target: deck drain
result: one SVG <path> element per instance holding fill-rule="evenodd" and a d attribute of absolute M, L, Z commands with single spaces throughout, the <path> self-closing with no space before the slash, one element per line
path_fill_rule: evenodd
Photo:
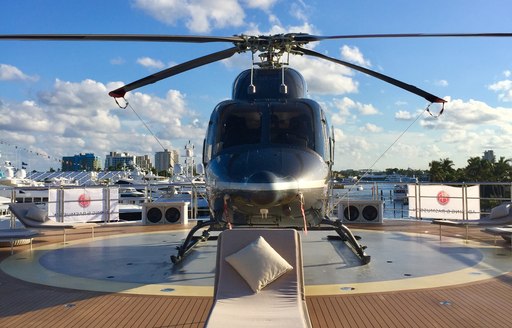
<path fill-rule="evenodd" d="M 173 288 L 165 288 L 160 290 L 162 292 L 172 292 L 176 290 Z"/>
<path fill-rule="evenodd" d="M 351 291 L 356 289 L 353 287 L 341 287 L 340 290 L 345 291 Z"/>

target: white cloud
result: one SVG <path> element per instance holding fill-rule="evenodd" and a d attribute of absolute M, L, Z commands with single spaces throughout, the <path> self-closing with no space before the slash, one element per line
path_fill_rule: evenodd
<path fill-rule="evenodd" d="M 0 64 L 0 81 L 2 80 L 6 81 L 11 80 L 32 81 L 37 81 L 39 77 L 35 76 L 30 76 L 22 72 L 21 70 L 14 66 L 6 64 Z"/>
<path fill-rule="evenodd" d="M 498 93 L 498 97 L 501 101 L 508 102 L 512 101 L 512 80 L 503 80 L 495 83 L 489 86 L 489 89 Z"/>
<path fill-rule="evenodd" d="M 438 86 L 443 87 L 447 87 L 448 85 L 448 81 L 446 80 L 439 80 L 435 82 L 435 85 Z"/>
<path fill-rule="evenodd" d="M 400 120 L 412 120 L 414 118 L 412 114 L 408 111 L 399 110 L 399 111 L 395 113 L 395 119 Z"/>
<path fill-rule="evenodd" d="M 373 133 L 382 132 L 383 130 L 383 128 L 371 123 L 366 123 L 362 128 L 361 126 L 360 131 L 364 132 L 368 132 Z"/>
<path fill-rule="evenodd" d="M 150 68 L 160 69 L 164 68 L 164 66 L 163 62 L 160 61 L 149 57 L 142 57 L 137 59 L 137 63 L 143 66 L 143 67 Z"/>
<path fill-rule="evenodd" d="M 237 0 L 210 1 L 206 0 L 170 1 L 154 0 L 136 0 L 134 3 L 135 7 L 141 9 L 156 19 L 168 25 L 175 25 L 181 21 L 185 21 L 186 26 L 193 32 L 198 33 L 206 33 L 216 28 L 233 27 L 239 27 L 244 24 L 245 12 Z M 257 4 L 264 7 L 264 1 L 260 0 Z"/>
<path fill-rule="evenodd" d="M 201 144 L 205 133 L 205 118 L 201 118 L 194 112 L 189 110 L 185 96 L 179 91 L 171 90 L 162 98 L 149 95 L 138 92 L 130 93 L 126 97 L 131 107 L 124 109 L 118 108 L 113 99 L 108 96 L 108 91 L 114 89 L 124 83 L 120 82 L 105 84 L 91 80 L 76 82 L 57 80 L 51 90 L 41 93 L 36 100 L 16 103 L 3 102 L 0 109 L 2 140 L 17 145 L 29 145 L 35 142 L 37 146 L 29 146 L 44 148 L 55 159 L 81 152 L 91 152 L 102 158 L 110 151 L 126 151 L 138 155 L 148 154 L 152 158 L 155 151 L 161 150 L 160 146 L 131 109 L 132 107 L 166 148 L 178 147 L 190 140 L 196 144 Z M 59 164 L 42 161 L 39 165 L 48 165 L 40 169 L 59 168 Z"/>
<path fill-rule="evenodd" d="M 347 45 L 344 45 L 341 49 L 341 57 L 345 60 L 362 66 L 371 67 L 371 63 L 369 60 L 365 59 L 359 48 L 355 47 L 351 47 Z"/>
<path fill-rule="evenodd" d="M 243 0 L 243 2 L 248 8 L 259 9 L 266 11 L 267 11 L 278 1 L 276 0 Z"/>
<path fill-rule="evenodd" d="M 347 97 L 344 97 L 340 99 L 338 98 L 333 100 L 332 104 L 327 105 L 327 107 L 332 107 L 332 112 L 330 120 L 336 126 L 342 125 L 348 122 L 356 122 L 358 115 L 364 115 L 364 116 L 381 114 L 373 105 L 369 104 L 364 104 L 353 100 Z"/>
<path fill-rule="evenodd" d="M 125 60 L 121 57 L 115 57 L 117 58 L 112 58 L 110 61 L 111 64 L 114 65 L 121 65 L 125 63 Z"/>

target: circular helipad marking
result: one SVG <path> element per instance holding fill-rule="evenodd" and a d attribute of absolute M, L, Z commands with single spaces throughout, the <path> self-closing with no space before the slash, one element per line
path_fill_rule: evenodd
<path fill-rule="evenodd" d="M 188 230 L 127 234 L 101 237 L 43 246 L 15 254 L 0 263 L 0 269 L 17 278 L 36 283 L 60 287 L 95 291 L 176 296 L 213 296 L 216 242 L 212 241 L 202 244 L 192 251 L 182 264 L 174 267 L 168 257 L 176 252 L 175 248 L 187 234 Z M 368 246 L 367 253 L 372 256 L 371 262 L 363 267 L 348 248 L 340 241 L 328 240 L 328 235 L 334 232 L 309 231 L 307 235 L 302 234 L 306 295 L 326 295 L 380 292 L 446 286 L 477 281 L 503 274 L 512 270 L 511 255 L 502 256 L 498 247 L 444 237 L 441 242 L 437 236 L 409 233 L 354 230 L 354 234 L 362 235 L 361 243 Z"/>

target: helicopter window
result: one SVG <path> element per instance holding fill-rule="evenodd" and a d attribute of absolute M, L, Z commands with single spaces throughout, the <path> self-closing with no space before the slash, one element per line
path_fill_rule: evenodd
<path fill-rule="evenodd" d="M 307 111 L 295 108 L 295 109 L 288 111 L 274 111 L 271 116 L 270 141 L 271 143 L 280 144 L 286 144 L 314 149 L 315 146 L 313 132 L 312 128 L 313 124 L 311 116 Z"/>
<path fill-rule="evenodd" d="M 242 145 L 259 143 L 261 138 L 261 117 L 260 113 L 252 111 L 247 111 L 241 112 L 227 112 L 221 120 L 220 126 L 221 130 L 219 144 L 219 150 Z"/>

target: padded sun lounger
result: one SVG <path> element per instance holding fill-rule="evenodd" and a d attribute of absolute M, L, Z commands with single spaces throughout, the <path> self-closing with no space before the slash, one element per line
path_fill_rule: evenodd
<path fill-rule="evenodd" d="M 48 230 L 63 230 L 64 242 L 66 242 L 66 230 L 72 229 L 89 228 L 91 229 L 92 237 L 94 237 L 94 228 L 99 225 L 95 223 L 67 223 L 57 222 L 49 219 L 45 211 L 40 209 L 36 204 L 32 203 L 9 203 L 9 209 L 14 216 L 19 220 L 22 225 L 29 229 Z"/>
<path fill-rule="evenodd" d="M 277 327 L 281 328 L 290 327 L 311 327 L 305 299 L 302 254 L 301 242 L 299 233 L 292 229 L 235 229 L 222 232 L 218 238 L 217 261 L 215 279 L 214 303 L 210 311 L 206 326 L 210 328 L 215 327 Z M 225 260 L 239 255 L 248 248 L 248 245 L 254 243 L 261 235 L 270 247 L 290 265 L 291 269 L 256 293 L 233 266 Z M 255 263 L 262 260 L 262 257 L 252 259 L 250 254 L 244 253 L 242 259 Z M 251 270 L 256 271 L 265 266 L 257 264 Z M 264 256 L 263 261 L 267 261 L 268 257 Z M 246 268 L 252 266 L 246 264 Z"/>
<path fill-rule="evenodd" d="M 505 240 L 512 243 L 512 225 L 506 225 L 508 226 L 496 227 L 489 227 L 482 230 L 483 231 L 487 233 L 491 234 L 495 236 L 500 236 Z"/>
<path fill-rule="evenodd" d="M 432 220 L 432 224 L 436 224 L 439 225 L 440 235 L 441 238 L 441 226 L 445 226 L 462 227 L 466 228 L 466 240 L 468 233 L 468 228 L 473 227 L 497 227 L 512 224 L 512 213 L 511 209 L 512 203 L 507 202 L 493 208 L 489 216 L 485 216 L 479 219 L 475 220 L 450 220 L 440 219 Z"/>
<path fill-rule="evenodd" d="M 32 239 L 39 234 L 38 232 L 26 229 L 0 229 L 0 242 L 9 242 L 11 250 L 11 254 L 13 254 L 13 248 L 16 243 L 22 240 L 29 240 L 30 246 L 32 250 Z"/>

